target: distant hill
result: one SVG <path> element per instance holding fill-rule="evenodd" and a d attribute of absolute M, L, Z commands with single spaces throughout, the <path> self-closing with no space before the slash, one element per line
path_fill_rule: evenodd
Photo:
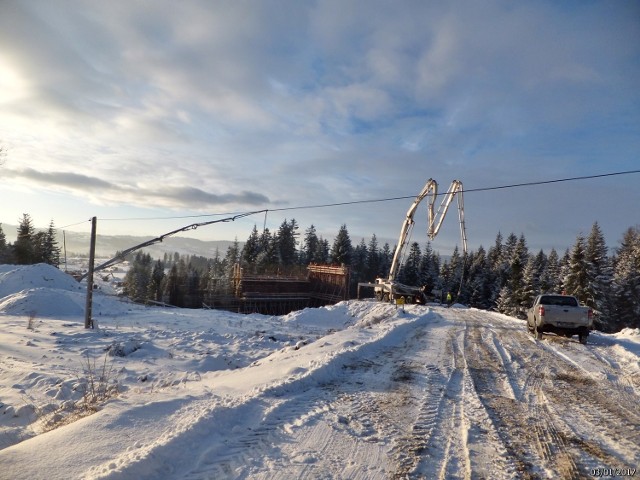
<path fill-rule="evenodd" d="M 163 242 L 145 248 L 144 251 L 149 253 L 154 258 L 162 258 L 165 253 L 172 254 L 177 251 L 180 255 L 198 255 L 211 258 L 215 256 L 217 248 L 221 256 L 225 255 L 228 247 L 233 244 L 233 241 L 205 241 L 186 237 L 175 236 L 166 238 Z M 157 237 L 149 236 L 105 235 L 98 234 L 96 240 L 96 255 L 100 257 L 113 257 L 117 251 L 122 251 Z M 62 230 L 58 230 L 58 243 L 61 250 L 66 246 L 67 256 L 88 256 L 90 245 L 90 234 L 66 231 L 63 238 Z M 8 243 L 13 243 L 17 236 L 17 226 L 2 223 L 2 227 Z M 241 248 L 243 243 L 239 242 Z"/>

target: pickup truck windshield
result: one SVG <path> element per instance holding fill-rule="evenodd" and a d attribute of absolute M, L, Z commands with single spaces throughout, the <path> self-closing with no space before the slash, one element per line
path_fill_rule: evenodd
<path fill-rule="evenodd" d="M 542 296 L 539 303 L 543 305 L 569 306 L 573 307 L 577 307 L 578 303 L 574 297 L 555 295 L 546 295 Z"/>

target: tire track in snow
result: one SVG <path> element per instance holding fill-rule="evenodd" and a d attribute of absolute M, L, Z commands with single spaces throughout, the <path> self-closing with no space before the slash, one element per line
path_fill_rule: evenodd
<path fill-rule="evenodd" d="M 584 478 L 594 468 L 610 465 L 622 466 L 637 465 L 640 461 L 640 413 L 637 408 L 639 398 L 633 389 L 621 387 L 617 381 L 620 371 L 614 368 L 610 362 L 600 362 L 597 355 L 589 354 L 589 348 L 559 337 L 548 336 L 542 341 L 529 341 L 524 327 L 512 335 L 503 334 L 493 338 L 502 346 L 496 350 L 509 352 L 510 362 L 500 369 L 507 375 L 514 373 L 519 377 L 510 382 L 521 387 L 521 404 L 529 406 L 535 434 L 535 443 L 540 462 L 533 458 L 533 463 L 541 467 L 536 474 L 550 478 Z M 567 349 L 566 354 L 555 347 L 562 346 Z M 484 354 L 491 355 L 491 348 Z M 526 372 L 524 376 L 516 372 Z M 499 355 L 493 355 L 497 361 Z"/>
<path fill-rule="evenodd" d="M 552 418 L 540 403 L 536 388 L 539 383 L 535 376 L 530 374 L 524 378 L 516 371 L 517 364 L 514 360 L 514 355 L 499 341 L 497 331 L 499 327 L 480 324 L 470 315 L 468 325 L 470 332 L 468 340 L 465 346 L 468 354 L 471 375 L 476 389 L 496 428 L 507 450 L 517 466 L 519 475 L 523 478 L 535 478 L 549 473 L 558 478 L 576 478 L 581 475 L 564 441 L 560 438 Z M 530 445 L 535 445 L 536 449 L 531 449 Z"/>

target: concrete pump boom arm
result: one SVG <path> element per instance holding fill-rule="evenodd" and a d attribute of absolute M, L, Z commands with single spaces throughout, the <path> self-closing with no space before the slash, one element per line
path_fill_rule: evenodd
<path fill-rule="evenodd" d="M 437 236 L 448 209 L 454 197 L 458 195 L 457 199 L 458 203 L 458 212 L 463 250 L 463 254 L 467 252 L 467 242 L 464 218 L 464 212 L 463 189 L 462 183 L 458 180 L 454 180 L 442 201 L 435 216 L 433 214 L 433 205 L 430 206 L 429 213 L 429 217 L 428 238 L 432 240 Z"/>
<path fill-rule="evenodd" d="M 404 221 L 401 228 L 398 244 L 394 253 L 388 280 L 393 282 L 399 270 L 402 257 L 402 253 L 406 247 L 411 232 L 415 222 L 413 220 L 417 207 L 426 196 L 430 195 L 429 204 L 428 202 L 430 225 L 433 214 L 433 210 L 435 199 L 437 195 L 437 184 L 435 180 L 429 179 L 408 210 Z"/>

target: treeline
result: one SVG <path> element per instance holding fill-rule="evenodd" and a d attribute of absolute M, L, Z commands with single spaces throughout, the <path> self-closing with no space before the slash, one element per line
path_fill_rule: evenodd
<path fill-rule="evenodd" d="M 640 328 L 640 226 L 632 227 L 625 232 L 618 247 L 610 252 L 598 223 L 594 223 L 588 236 L 578 235 L 573 246 L 563 252 L 530 251 L 524 235 L 509 234 L 506 238 L 499 232 L 493 245 L 486 249 L 482 246 L 464 255 L 456 247 L 449 258 L 442 258 L 427 242 L 422 248 L 418 242 L 410 244 L 397 280 L 406 284 L 424 287 L 433 294 L 451 292 L 458 303 L 522 317 L 536 295 L 547 292 L 565 292 L 576 296 L 596 311 L 596 328 L 605 331 L 617 331 L 625 327 Z M 239 264 L 246 274 L 302 274 L 310 263 L 346 265 L 350 267 L 350 295 L 355 298 L 358 282 L 372 282 L 376 277 L 388 275 L 394 249 L 387 242 L 380 247 L 375 233 L 369 240 L 353 245 L 346 225 L 342 225 L 332 243 L 320 236 L 312 225 L 301 234 L 296 219 L 283 221 L 277 231 L 253 229 L 242 248 L 236 239 L 223 255 L 217 249 L 211 258 L 197 256 L 165 255 L 163 259 L 153 260 L 149 254 L 139 252 L 129 258 L 131 265 L 124 282 L 126 294 L 140 302 L 159 301 L 182 307 L 200 308 L 204 305 L 212 305 L 221 297 L 231 294 L 231 282 L 234 266 Z M 0 226 L 0 263 L 16 263 L 21 264 L 45 262 L 58 266 L 60 251 L 55 241 L 55 231 L 52 221 L 48 231 L 35 233 L 30 217 L 25 214 L 18 229 L 18 238 L 14 244 L 8 244 Z"/>
<path fill-rule="evenodd" d="M 524 235 L 509 234 L 505 239 L 499 232 L 494 243 L 488 250 L 482 247 L 463 256 L 456 246 L 450 258 L 444 259 L 427 243 L 422 249 L 416 241 L 410 245 L 397 279 L 406 284 L 426 287 L 426 291 L 436 294 L 451 292 L 458 303 L 521 317 L 537 295 L 544 292 L 564 292 L 577 296 L 581 302 L 592 307 L 597 312 L 596 327 L 604 331 L 616 331 L 624 327 L 640 327 L 640 226 L 628 229 L 615 253 L 610 254 L 600 227 L 595 222 L 588 236 L 579 235 L 573 246 L 561 254 L 555 250 L 530 252 Z M 357 246 L 352 244 L 346 225 L 341 226 L 332 244 L 318 234 L 312 224 L 301 237 L 296 220 L 285 220 L 277 231 L 272 233 L 267 229 L 260 233 L 255 226 L 241 249 L 236 239 L 222 258 L 218 251 L 213 258 L 168 256 L 154 263 L 148 255 L 136 254 L 125 284 L 128 294 L 141 301 L 148 300 L 164 301 L 179 306 L 200 307 L 202 303 L 214 302 L 216 296 L 229 294 L 233 266 L 238 263 L 247 274 L 287 274 L 301 272 L 311 263 L 347 264 L 351 269 L 350 292 L 354 298 L 358 282 L 372 282 L 376 277 L 388 275 L 394 249 L 386 243 L 380 247 L 375 233 L 367 242 L 363 238 Z"/>
<path fill-rule="evenodd" d="M 24 265 L 40 263 L 46 263 L 58 267 L 60 263 L 60 250 L 56 238 L 56 232 L 53 220 L 50 223 L 48 230 L 36 232 L 31 217 L 27 214 L 23 214 L 23 217 L 19 221 L 16 240 L 13 244 L 7 242 L 5 234 L 0 223 L 0 264 L 13 264 Z"/>

